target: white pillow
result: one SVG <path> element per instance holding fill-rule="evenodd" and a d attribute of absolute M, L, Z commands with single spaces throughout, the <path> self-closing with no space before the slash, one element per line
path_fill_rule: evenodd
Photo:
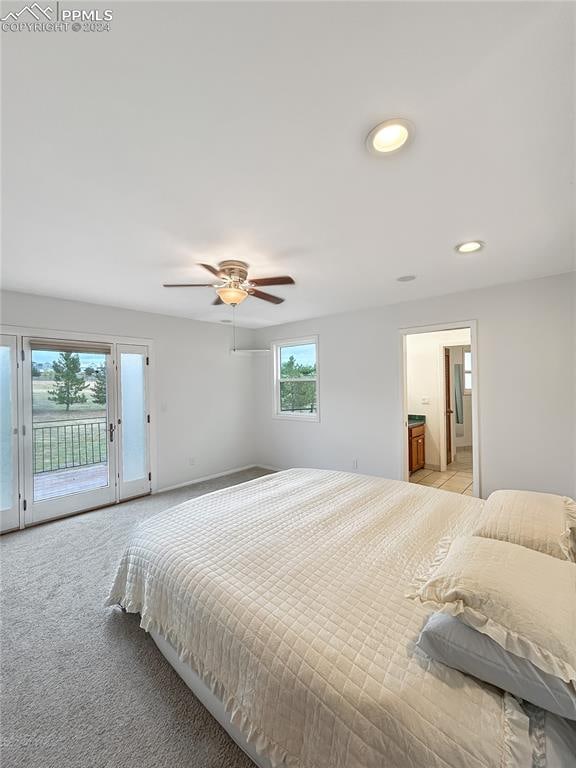
<path fill-rule="evenodd" d="M 446 556 L 419 591 L 411 596 L 423 605 L 457 617 L 465 623 L 490 637 L 502 647 L 519 657 L 527 659 L 540 669 L 570 684 L 576 691 L 576 564 L 557 559 L 525 547 L 497 540 L 479 537 L 459 537 L 452 542 Z"/>
<path fill-rule="evenodd" d="M 473 535 L 505 541 L 527 547 L 561 559 L 576 561 L 576 502 L 569 498 L 553 494 L 526 491 L 500 490 L 492 493 L 485 504 L 476 529 L 472 531 Z"/>

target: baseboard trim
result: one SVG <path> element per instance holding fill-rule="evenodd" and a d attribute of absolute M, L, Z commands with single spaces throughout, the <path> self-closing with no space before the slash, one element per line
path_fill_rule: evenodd
<path fill-rule="evenodd" d="M 259 464 L 250 464 L 230 469 L 220 472 L 191 479 L 178 484 L 154 489 L 153 495 L 164 492 L 181 488 L 189 485 L 196 484 L 250 469 L 259 468 L 272 469 Z"/>
<path fill-rule="evenodd" d="M 275 472 L 284 471 L 282 468 L 270 465 L 268 465 L 259 463 L 252 466 L 264 469 Z"/>

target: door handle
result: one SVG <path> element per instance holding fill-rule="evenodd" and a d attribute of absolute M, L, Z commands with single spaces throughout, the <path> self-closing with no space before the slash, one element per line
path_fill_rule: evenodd
<path fill-rule="evenodd" d="M 110 423 L 109 426 L 109 441 L 112 442 L 114 438 L 113 435 L 115 427 L 113 423 Z"/>

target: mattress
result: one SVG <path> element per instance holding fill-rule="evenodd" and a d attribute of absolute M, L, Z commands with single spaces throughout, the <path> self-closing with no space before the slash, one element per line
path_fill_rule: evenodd
<path fill-rule="evenodd" d="M 247 745 L 272 765 L 305 768 L 513 768 L 532 764 L 527 715 L 511 697 L 422 656 L 414 644 L 429 612 L 404 596 L 427 573 L 441 538 L 471 531 L 483 504 L 481 500 L 407 483 L 338 472 L 300 469 L 275 474 L 197 498 L 145 521 L 134 530 L 122 556 L 108 602 L 141 614 L 141 627 L 167 639 L 185 663 L 222 704 L 227 717 Z"/>

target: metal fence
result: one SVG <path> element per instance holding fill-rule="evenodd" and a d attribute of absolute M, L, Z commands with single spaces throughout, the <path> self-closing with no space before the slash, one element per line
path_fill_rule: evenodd
<path fill-rule="evenodd" d="M 106 462 L 108 457 L 107 426 L 107 418 L 97 418 L 65 422 L 46 422 L 33 426 L 33 457 L 34 475 L 73 467 L 84 466 Z"/>

